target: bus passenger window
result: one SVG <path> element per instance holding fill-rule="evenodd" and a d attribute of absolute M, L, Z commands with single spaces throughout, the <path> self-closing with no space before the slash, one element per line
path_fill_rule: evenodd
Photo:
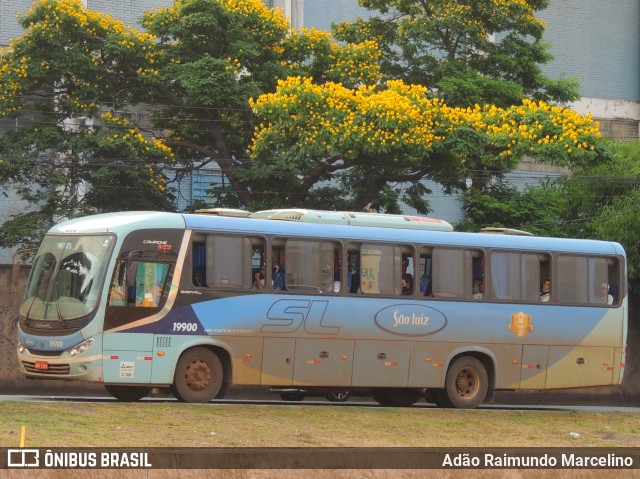
<path fill-rule="evenodd" d="M 354 245 L 350 245 L 347 257 L 348 268 L 347 273 L 347 282 L 348 290 L 350 294 L 360 294 L 360 273 L 359 260 L 360 258 L 359 253 L 359 249 L 354 249 Z"/>
<path fill-rule="evenodd" d="M 558 301 L 566 303 L 585 303 L 605 306 L 614 304 L 617 300 L 614 296 L 617 292 L 617 284 L 619 276 L 619 269 L 617 260 L 612 258 L 579 256 L 578 255 L 558 255 L 557 266 L 557 280 L 553 290 L 557 292 Z"/>
<path fill-rule="evenodd" d="M 614 258 L 589 258 L 589 269 L 593 276 L 590 280 L 589 284 L 590 292 L 590 302 L 602 305 L 615 305 L 618 301 L 618 281 L 619 276 L 618 261 Z"/>
<path fill-rule="evenodd" d="M 329 294 L 334 292 L 336 259 L 336 253 L 339 258 L 339 249 L 337 245 L 327 242 L 288 240 L 286 244 L 286 285 L 288 291 L 303 293 L 318 293 Z"/>
<path fill-rule="evenodd" d="M 334 275 L 333 279 L 332 292 L 337 294 L 341 292 L 342 272 L 342 250 L 337 247 L 334 250 Z"/>
<path fill-rule="evenodd" d="M 252 284 L 251 289 L 263 290 L 265 286 L 266 276 L 266 260 L 264 247 L 254 246 L 251 253 L 251 272 Z"/>
<path fill-rule="evenodd" d="M 388 245 L 369 245 L 363 244 L 360 253 L 361 279 L 361 290 L 363 294 L 401 295 L 402 271 L 402 259 L 401 250 L 399 247 Z"/>
<path fill-rule="evenodd" d="M 472 259 L 472 299 L 484 299 L 484 281 L 485 275 L 484 258 L 480 252 L 480 256 L 475 255 Z"/>
<path fill-rule="evenodd" d="M 128 261 L 121 260 L 117 263 L 109 293 L 109 305 L 116 306 L 130 306 L 155 308 L 160 306 L 168 293 L 171 276 L 171 265 L 167 263 Z"/>
<path fill-rule="evenodd" d="M 207 287 L 206 280 L 206 243 L 203 241 L 194 241 L 192 245 L 192 275 L 193 285 L 199 287 Z"/>
<path fill-rule="evenodd" d="M 432 264 L 431 249 L 423 247 L 421 248 L 419 270 L 420 274 L 419 279 L 419 288 L 420 294 L 427 297 L 432 296 Z"/>
<path fill-rule="evenodd" d="M 413 296 L 415 289 L 415 265 L 412 248 L 408 247 L 403 247 L 402 261 L 401 266 L 401 296 Z"/>
<path fill-rule="evenodd" d="M 433 248 L 433 296 L 437 298 L 471 298 L 474 293 L 474 261 L 482 268 L 476 267 L 479 277 L 484 280 L 484 270 L 483 255 L 482 251 L 447 248 Z"/>
<path fill-rule="evenodd" d="M 492 296 L 497 300 L 537 302 L 541 301 L 541 288 L 545 279 L 550 277 L 549 256 L 545 254 L 511 252 L 493 251 L 490 256 Z M 550 297 L 546 296 L 547 302 Z"/>
<path fill-rule="evenodd" d="M 137 264 L 135 290 L 135 305 L 141 307 L 158 307 L 160 303 L 166 284 L 167 275 L 169 268 L 169 264 L 159 263 L 153 263 L 141 262 Z"/>
<path fill-rule="evenodd" d="M 249 289 L 251 285 L 251 254 L 252 248 L 250 238 L 213 235 L 208 235 L 206 242 L 206 284 L 211 288 L 222 288 Z"/>

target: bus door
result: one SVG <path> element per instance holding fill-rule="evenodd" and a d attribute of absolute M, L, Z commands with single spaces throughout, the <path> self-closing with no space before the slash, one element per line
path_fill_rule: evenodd
<path fill-rule="evenodd" d="M 175 250 L 167 248 L 158 250 L 135 250 L 122 252 L 117 260 L 110 287 L 105 317 L 103 341 L 103 375 L 105 383 L 150 384 L 153 361 L 154 333 L 150 332 L 128 332 L 133 327 L 138 327 L 155 322 L 168 297 L 175 264 Z M 165 246 L 167 242 L 158 242 Z"/>

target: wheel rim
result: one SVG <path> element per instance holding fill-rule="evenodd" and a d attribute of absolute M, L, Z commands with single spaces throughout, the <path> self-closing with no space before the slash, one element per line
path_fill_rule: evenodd
<path fill-rule="evenodd" d="M 194 360 L 189 366 L 186 371 L 185 378 L 186 385 L 193 391 L 202 391 L 208 387 L 212 380 L 212 374 L 211 370 L 203 360 Z"/>
<path fill-rule="evenodd" d="M 459 372 L 456 378 L 456 391 L 459 397 L 468 399 L 474 397 L 479 392 L 480 382 L 479 374 L 473 369 L 465 368 Z"/>

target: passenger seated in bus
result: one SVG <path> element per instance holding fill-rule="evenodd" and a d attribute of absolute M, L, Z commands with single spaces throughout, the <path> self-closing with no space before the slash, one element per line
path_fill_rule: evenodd
<path fill-rule="evenodd" d="M 617 304 L 618 300 L 618 285 L 614 283 L 614 284 L 609 283 L 609 293 L 612 297 L 612 304 Z"/>
<path fill-rule="evenodd" d="M 264 264 L 261 268 L 253 270 L 253 280 L 252 289 L 262 290 L 265 286 L 265 283 Z"/>
<path fill-rule="evenodd" d="M 607 305 L 612 305 L 614 301 L 613 295 L 612 295 L 610 290 L 611 290 L 609 283 L 605 282 L 603 282 L 600 286 L 600 302 L 606 302 Z"/>
<path fill-rule="evenodd" d="M 474 286 L 472 296 L 473 299 L 482 299 L 484 294 L 484 282 L 481 280 L 477 280 L 475 281 L 474 282 Z"/>
<path fill-rule="evenodd" d="M 285 274 L 284 270 L 280 269 L 280 265 L 276 265 L 273 269 L 272 274 L 272 286 L 274 290 L 285 290 Z"/>
<path fill-rule="evenodd" d="M 541 288 L 540 297 L 540 301 L 543 302 L 549 302 L 550 298 L 551 283 L 550 279 L 547 279 L 543 284 Z"/>
<path fill-rule="evenodd" d="M 202 272 L 196 270 L 193 274 L 193 284 L 196 286 L 202 287 L 206 287 L 207 285 L 203 275 Z"/>
<path fill-rule="evenodd" d="M 401 282 L 402 289 L 402 293 L 400 293 L 404 296 L 409 296 L 413 294 L 413 276 L 408 273 L 403 275 Z"/>
<path fill-rule="evenodd" d="M 360 275 L 356 272 L 349 271 L 348 274 L 348 279 L 349 293 L 352 294 L 356 294 L 359 292 L 360 288 Z"/>
<path fill-rule="evenodd" d="M 333 293 L 339 293 L 341 289 L 340 272 L 341 271 L 335 271 L 334 274 L 334 278 L 333 285 L 332 289 Z"/>

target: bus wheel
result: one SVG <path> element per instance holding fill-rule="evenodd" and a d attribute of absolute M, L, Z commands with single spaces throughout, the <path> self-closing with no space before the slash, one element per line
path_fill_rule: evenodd
<path fill-rule="evenodd" d="M 427 402 L 435 404 L 437 407 L 446 408 L 452 408 L 453 406 L 446 393 L 445 389 L 437 389 L 428 389 L 425 395 L 425 399 Z"/>
<path fill-rule="evenodd" d="M 285 401 L 296 402 L 304 400 L 305 396 L 305 394 L 300 392 L 281 392 L 279 395 L 281 399 L 281 400 Z"/>
<path fill-rule="evenodd" d="M 383 406 L 389 407 L 395 405 L 391 401 L 387 389 L 375 389 L 371 391 L 371 397 L 379 404 Z"/>
<path fill-rule="evenodd" d="M 205 347 L 197 347 L 188 350 L 182 354 L 177 363 L 173 384 L 171 390 L 175 397 L 181 401 L 192 403 L 205 403 L 219 396 L 224 391 L 223 384 L 223 369 L 221 361 L 216 353 Z"/>
<path fill-rule="evenodd" d="M 414 405 L 417 401 L 421 399 L 423 395 L 423 390 L 411 389 L 389 389 L 387 395 L 393 406 L 402 407 L 408 407 Z"/>
<path fill-rule="evenodd" d="M 372 392 L 372 398 L 381 405 L 385 406 L 406 407 L 413 405 L 423 396 L 423 390 L 395 388 L 379 389 Z"/>
<path fill-rule="evenodd" d="M 105 388 L 110 395 L 119 400 L 123 402 L 135 402 L 146 396 L 150 392 L 152 388 L 144 386 L 136 386 L 114 385 L 105 385 Z"/>
<path fill-rule="evenodd" d="M 488 375 L 482 362 L 475 358 L 470 356 L 465 356 L 458 359 L 452 364 L 447 372 L 445 383 L 445 393 L 452 406 L 456 408 L 470 409 L 475 408 L 483 403 L 488 391 Z"/>

